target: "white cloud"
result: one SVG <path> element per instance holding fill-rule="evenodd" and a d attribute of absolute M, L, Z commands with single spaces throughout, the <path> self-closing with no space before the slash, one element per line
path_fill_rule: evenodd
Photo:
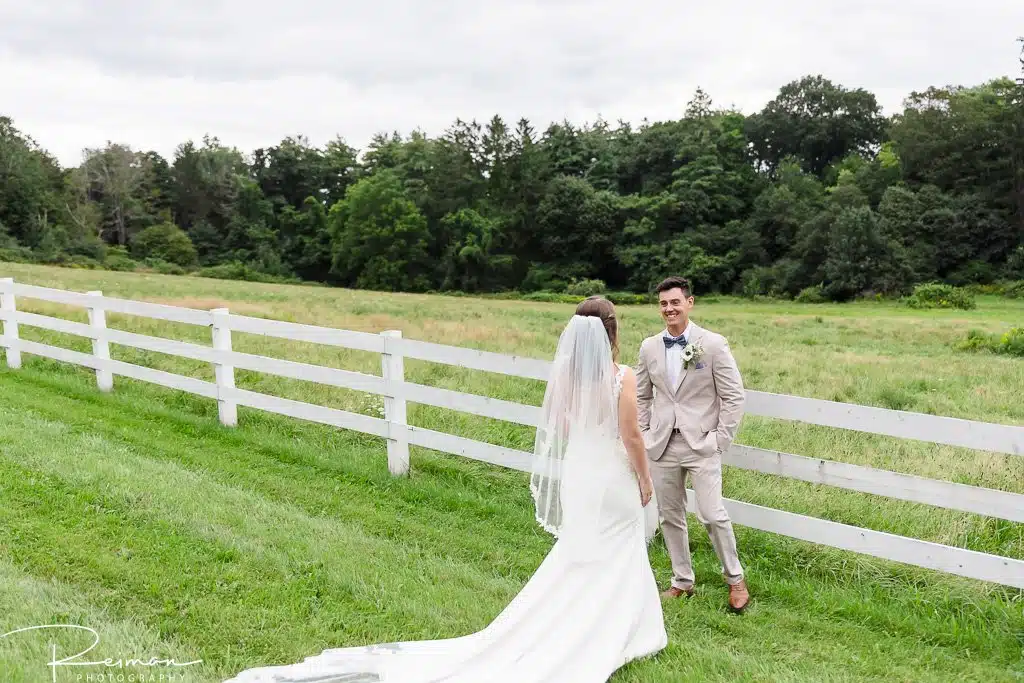
<path fill-rule="evenodd" d="M 818 0 L 785 0 L 776 4 L 747 0 L 711 3 L 538 0 L 520 2 L 383 0 L 366 3 L 312 0 L 277 3 L 236 0 L 77 0 L 0 3 L 0 110 L 66 164 L 77 164 L 83 148 L 112 140 L 171 156 L 177 143 L 209 133 L 245 151 L 277 143 L 285 135 L 305 134 L 316 144 L 340 135 L 353 145 L 364 146 L 374 132 L 419 128 L 436 135 L 457 118 L 485 120 L 497 112 L 511 122 L 525 115 L 540 130 L 553 120 L 677 118 L 699 84 L 718 103 L 756 112 L 787 82 L 817 72 L 848 87 L 865 87 L 891 112 L 911 90 L 949 83 L 972 84 L 1017 72 L 1017 36 L 1024 32 L 1024 13 L 1018 0 L 986 0 L 970 7 L 954 0 L 864 0 L 832 6 Z"/>

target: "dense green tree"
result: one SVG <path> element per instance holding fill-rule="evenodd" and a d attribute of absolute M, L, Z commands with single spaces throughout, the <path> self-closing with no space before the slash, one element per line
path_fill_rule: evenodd
<path fill-rule="evenodd" d="M 332 233 L 332 271 L 343 284 L 368 289 L 403 289 L 421 292 L 432 285 L 433 264 L 429 257 L 429 233 L 426 220 L 415 204 L 405 195 L 401 180 L 394 171 L 383 170 L 352 185 L 343 200 L 333 206 L 330 215 L 330 229 Z"/>
<path fill-rule="evenodd" d="M 61 172 L 56 162 L 30 138 L 17 129 L 10 118 L 0 116 L 0 225 L 7 234 L 30 247 L 38 247 L 54 220 L 59 206 Z"/>
<path fill-rule="evenodd" d="M 574 279 L 597 278 L 612 288 L 645 292 L 669 272 L 690 276 L 700 291 L 793 296 L 813 285 L 837 300 L 874 292 L 897 294 L 915 282 L 983 283 L 1019 276 L 1024 250 L 1024 84 L 1005 77 L 970 86 L 938 86 L 909 94 L 900 113 L 884 119 L 873 94 L 811 75 L 787 83 L 763 109 L 750 115 L 716 106 L 709 93 L 699 87 L 678 117 L 656 122 L 558 121 L 539 127 L 527 119 L 457 120 L 437 137 L 418 130 L 377 134 L 361 152 L 337 137 L 320 146 L 298 134 L 246 154 L 209 136 L 179 145 L 171 159 L 114 142 L 85 152 L 80 165 L 64 169 L 8 118 L 0 118 L 0 257 L 56 262 L 107 259 L 107 245 L 130 245 L 137 258 L 203 266 L 233 264 L 225 271 L 292 277 L 347 286 L 402 290 L 455 289 L 469 291 L 566 289 Z M 122 250 L 110 256 L 124 268 Z"/>
<path fill-rule="evenodd" d="M 852 153 L 870 155 L 882 141 L 885 121 L 874 95 L 862 89 L 850 90 L 835 84 L 820 75 L 808 76 L 783 86 L 778 95 L 762 111 L 747 120 L 747 132 L 758 159 L 772 171 L 787 157 L 798 157 L 805 171 L 821 177 L 830 165 Z"/>
<path fill-rule="evenodd" d="M 540 252 L 546 256 L 546 260 L 559 266 L 573 277 L 594 277 L 600 274 L 610 265 L 612 248 L 617 232 L 615 194 L 597 191 L 582 178 L 559 175 L 552 179 L 537 209 Z"/>
<path fill-rule="evenodd" d="M 178 146 L 171 169 L 174 185 L 173 211 L 175 222 L 189 234 L 199 250 L 200 258 L 208 262 L 224 250 L 220 245 L 226 234 L 225 229 L 234 217 L 240 193 L 240 181 L 249 177 L 249 167 L 241 153 L 236 149 L 224 147 L 216 138 L 205 137 L 201 147 L 190 141 Z"/>
<path fill-rule="evenodd" d="M 838 214 L 832 225 L 823 268 L 824 274 L 823 288 L 826 295 L 837 300 L 844 300 L 873 290 L 886 293 L 904 293 L 911 281 L 912 275 L 900 247 L 892 240 L 886 239 L 878 228 L 876 216 L 867 205 L 844 207 Z"/>
<path fill-rule="evenodd" d="M 144 229 L 132 237 L 131 252 L 134 257 L 141 259 L 157 259 L 185 267 L 194 265 L 197 260 L 197 254 L 195 248 L 187 234 L 173 223 L 163 223 Z"/>
<path fill-rule="evenodd" d="M 83 163 L 80 168 L 84 175 L 88 196 L 99 205 L 101 217 L 101 235 L 109 241 L 121 246 L 126 246 L 137 231 L 151 224 L 152 220 L 147 220 L 148 193 L 145 184 L 153 175 L 149 167 L 149 157 L 121 144 L 108 144 L 105 148 L 85 150 Z"/>
<path fill-rule="evenodd" d="M 282 258 L 301 279 L 325 282 L 331 280 L 331 246 L 327 212 L 323 203 L 311 195 L 305 199 L 301 208 L 297 210 L 289 206 L 284 207 L 277 216 L 281 246 Z"/>
<path fill-rule="evenodd" d="M 443 231 L 448 237 L 448 246 L 442 262 L 441 285 L 442 289 L 452 289 L 464 291 L 492 291 L 501 289 L 511 271 L 516 265 L 517 260 L 513 255 L 502 253 L 503 239 L 501 227 L 496 221 L 488 219 L 472 209 L 462 209 L 441 219 Z"/>

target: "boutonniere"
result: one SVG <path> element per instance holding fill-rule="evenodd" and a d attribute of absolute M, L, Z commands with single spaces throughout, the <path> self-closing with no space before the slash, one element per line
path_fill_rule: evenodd
<path fill-rule="evenodd" d="M 693 363 L 697 368 L 704 367 L 700 362 L 704 355 L 704 349 L 701 341 L 700 340 L 683 348 L 682 352 L 683 368 L 688 370 Z"/>

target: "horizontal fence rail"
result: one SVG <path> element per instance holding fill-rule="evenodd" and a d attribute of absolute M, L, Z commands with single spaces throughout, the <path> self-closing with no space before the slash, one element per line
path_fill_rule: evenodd
<path fill-rule="evenodd" d="M 976 421 L 792 396 L 750 391 L 748 395 L 748 412 L 755 415 L 792 420 L 819 425 L 987 451 L 1024 456 L 1024 428 Z"/>
<path fill-rule="evenodd" d="M 218 402 L 220 421 L 229 427 L 237 424 L 237 405 L 377 436 L 387 441 L 389 470 L 398 476 L 408 471 L 410 444 L 525 472 L 530 471 L 531 453 L 407 424 L 406 408 L 408 401 L 534 427 L 540 418 L 540 407 L 413 383 L 404 379 L 404 358 L 546 382 L 551 361 L 405 339 L 396 330 L 375 334 L 231 314 L 227 309 L 201 310 L 103 296 L 100 292 L 81 293 L 23 284 L 0 278 L 0 340 L 9 368 L 19 368 L 22 352 L 95 370 L 99 390 L 112 391 L 114 376 L 126 377 L 198 395 Z M 861 466 L 734 444 L 722 460 L 728 466 L 832 487 L 1024 523 L 1024 495 Z M 853 526 L 728 499 L 725 506 L 737 524 L 814 543 L 984 581 L 1024 588 L 1024 560 L 1002 557 Z M 1024 427 L 988 423 L 748 390 L 747 414 L 1012 455 L 1024 456 Z M 386 401 L 383 418 L 286 399 L 234 387 L 235 368 L 379 395 Z M 260 335 L 380 354 L 380 376 L 233 351 L 231 332 Z M 107 328 L 106 313 L 116 313 L 210 328 L 210 346 Z M 110 343 L 211 364 L 216 380 L 212 383 L 109 358 Z M 20 339 L 21 324 L 92 340 L 92 354 Z M 85 308 L 90 316 L 88 324 L 18 310 L 19 297 Z"/>

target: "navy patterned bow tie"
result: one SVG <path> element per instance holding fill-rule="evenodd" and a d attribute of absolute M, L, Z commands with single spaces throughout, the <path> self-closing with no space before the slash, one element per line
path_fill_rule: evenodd
<path fill-rule="evenodd" d="M 665 335 L 667 336 L 663 336 L 663 340 L 666 349 L 670 348 L 677 343 L 680 347 L 684 347 L 688 344 L 684 334 L 677 337 L 672 337 Z"/>

